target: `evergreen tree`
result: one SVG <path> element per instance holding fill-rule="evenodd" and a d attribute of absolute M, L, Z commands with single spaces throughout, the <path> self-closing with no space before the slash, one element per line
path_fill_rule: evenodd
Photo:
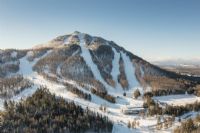
<path fill-rule="evenodd" d="M 140 95 L 141 95 L 139 90 L 137 89 L 135 90 L 133 95 L 135 96 L 133 97 L 137 99 Z"/>

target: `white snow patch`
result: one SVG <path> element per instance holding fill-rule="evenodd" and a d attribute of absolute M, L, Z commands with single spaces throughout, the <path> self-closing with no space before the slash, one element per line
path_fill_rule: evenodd
<path fill-rule="evenodd" d="M 144 77 L 144 72 L 141 66 L 140 68 L 141 76 Z"/>
<path fill-rule="evenodd" d="M 171 105 L 178 106 L 182 105 L 191 104 L 197 101 L 199 102 L 200 101 L 200 97 L 198 97 L 194 95 L 189 95 L 185 94 L 187 95 L 174 95 L 162 96 L 154 97 L 152 98 L 160 102 L 161 103 L 165 103 Z"/>
<path fill-rule="evenodd" d="M 51 52 L 51 50 L 50 50 L 48 51 L 44 54 L 44 55 L 39 58 L 33 59 L 35 60 L 31 62 L 27 60 L 27 57 L 31 56 L 33 53 L 32 51 L 29 51 L 26 56 L 20 59 L 20 69 L 18 73 L 21 74 L 26 77 L 30 77 L 33 72 L 32 68 L 36 62 L 40 59 L 41 59 Z"/>
<path fill-rule="evenodd" d="M 130 59 L 125 53 L 121 53 L 124 63 L 125 71 L 126 76 L 129 84 L 129 88 L 135 88 L 133 87 L 139 86 L 139 84 L 136 78 L 135 73 L 135 66 L 134 68 L 133 64 Z"/>
<path fill-rule="evenodd" d="M 32 51 L 28 51 L 27 56 L 27 57 L 31 57 L 34 56 L 34 52 Z"/>
<path fill-rule="evenodd" d="M 38 86 L 33 85 L 35 86 L 33 86 L 29 88 L 27 88 L 18 94 L 9 99 L 10 100 L 14 100 L 12 101 L 18 102 L 22 99 L 24 99 L 28 97 L 29 96 L 30 96 L 36 91 L 37 87 Z M 0 111 L 3 110 L 4 110 L 4 102 L 5 100 L 0 98 Z"/>
<path fill-rule="evenodd" d="M 16 58 L 17 56 L 17 52 L 15 51 L 11 53 L 11 57 Z"/>
<path fill-rule="evenodd" d="M 33 87 L 23 90 L 20 94 L 13 97 L 10 99 L 16 101 L 20 101 L 22 97 L 24 99 L 28 97 L 29 96 L 30 96 L 36 92 L 34 91 L 36 91 L 38 86 L 33 86 Z"/>
<path fill-rule="evenodd" d="M 70 37 L 68 37 L 64 40 L 63 44 L 67 45 L 70 44 L 71 40 L 70 41 Z"/>
<path fill-rule="evenodd" d="M 4 110 L 4 100 L 0 98 L 0 111 L 3 110 Z"/>
<path fill-rule="evenodd" d="M 114 49 L 116 48 L 112 48 L 112 49 L 114 53 L 114 58 L 112 64 L 112 69 L 111 73 L 112 77 L 115 82 L 115 87 L 118 89 L 122 89 L 122 88 L 118 81 L 118 77 L 120 74 L 119 67 L 120 53 L 119 53 Z"/>
<path fill-rule="evenodd" d="M 79 49 L 78 49 L 71 55 L 73 56 L 77 55 L 79 53 Z"/>
<path fill-rule="evenodd" d="M 80 44 L 82 51 L 81 55 L 84 59 L 86 63 L 88 66 L 89 67 L 90 67 L 93 74 L 95 78 L 101 82 L 106 88 L 113 88 L 107 84 L 102 77 L 97 66 L 98 65 L 95 65 L 92 59 L 91 55 L 89 51 L 86 47 L 86 44 L 84 38 L 84 34 L 80 33 L 81 34 L 78 34 L 80 42 Z"/>
<path fill-rule="evenodd" d="M 20 59 L 20 69 L 18 73 L 18 74 L 22 74 L 25 77 L 31 81 L 32 81 L 36 78 L 35 77 L 36 72 L 33 72 L 32 68 L 35 63 L 40 59 L 42 58 L 51 51 L 49 51 L 41 57 L 34 60 L 35 61 L 29 62 L 27 59 L 27 57 L 28 55 Z M 17 102 L 22 98 L 25 98 L 32 95 L 36 90 L 38 86 L 36 85 L 35 85 L 30 88 L 28 88 L 24 90 L 17 95 L 12 97 L 12 98 L 9 99 L 12 100 L 13 100 Z M 4 99 L 1 99 L 0 97 L 0 110 L 3 110 Z"/>
<path fill-rule="evenodd" d="M 125 125 L 118 124 L 114 124 L 113 127 L 113 129 L 112 133 L 132 133 L 134 132 Z M 136 133 L 136 132 L 135 131 L 135 133 Z"/>

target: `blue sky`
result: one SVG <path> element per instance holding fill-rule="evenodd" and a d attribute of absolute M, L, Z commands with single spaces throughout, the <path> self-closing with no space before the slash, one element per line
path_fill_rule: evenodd
<path fill-rule="evenodd" d="M 70 33 L 77 30 L 81 32 L 88 33 L 92 35 L 100 36 L 108 40 L 112 40 L 135 54 L 140 56 L 148 60 L 153 60 L 171 58 L 185 58 L 189 59 L 200 58 L 200 1 L 196 0 L 0 0 L 0 48 L 29 48 L 37 44 L 49 41 L 57 36 Z"/>

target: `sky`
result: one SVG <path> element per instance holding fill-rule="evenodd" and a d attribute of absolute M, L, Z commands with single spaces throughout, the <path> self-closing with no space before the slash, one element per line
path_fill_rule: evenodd
<path fill-rule="evenodd" d="M 0 0 L 0 49 L 13 48 L 21 49 L 30 48 L 38 44 L 47 42 L 60 35 L 69 34 L 75 31 L 78 31 L 96 36 L 100 36 L 108 40 L 112 40 L 122 47 L 143 58 L 150 61 L 168 59 L 172 58 L 173 59 L 177 58 L 194 60 L 200 58 L 200 0 Z"/>

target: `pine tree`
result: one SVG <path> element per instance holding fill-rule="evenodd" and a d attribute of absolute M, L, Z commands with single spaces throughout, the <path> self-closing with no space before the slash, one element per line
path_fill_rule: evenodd
<path fill-rule="evenodd" d="M 131 124 L 129 120 L 128 124 L 128 128 L 131 128 Z"/>
<path fill-rule="evenodd" d="M 4 107 L 7 111 L 8 109 L 8 102 L 6 101 L 4 101 Z"/>
<path fill-rule="evenodd" d="M 141 95 L 139 90 L 137 89 L 135 90 L 133 95 L 135 96 L 133 97 L 137 99 L 140 95 Z"/>

